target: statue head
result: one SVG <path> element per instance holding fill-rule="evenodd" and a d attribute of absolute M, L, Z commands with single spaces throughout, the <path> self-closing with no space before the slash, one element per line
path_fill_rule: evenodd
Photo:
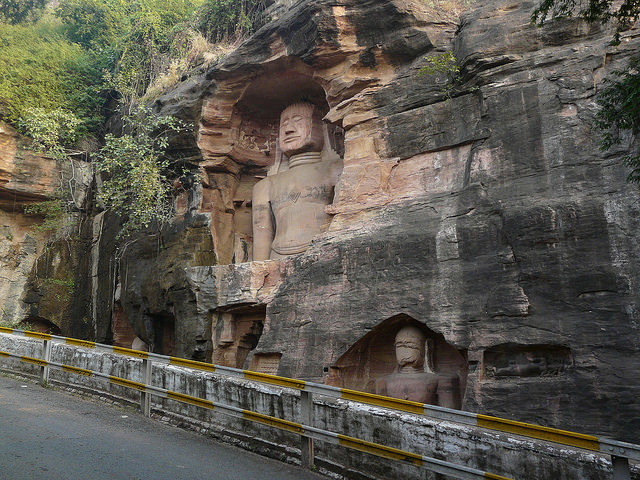
<path fill-rule="evenodd" d="M 290 105 L 282 112 L 280 120 L 279 139 L 280 147 L 283 153 L 289 157 L 301 153 L 322 151 L 324 143 L 324 139 L 322 127 L 322 120 L 319 111 L 313 104 L 306 102 L 301 102 Z"/>
<path fill-rule="evenodd" d="M 426 336 L 420 329 L 414 326 L 405 326 L 398 331 L 395 338 L 395 346 L 397 363 L 400 368 L 407 367 L 412 367 L 416 369 L 422 369 L 424 365 L 425 354 Z"/>

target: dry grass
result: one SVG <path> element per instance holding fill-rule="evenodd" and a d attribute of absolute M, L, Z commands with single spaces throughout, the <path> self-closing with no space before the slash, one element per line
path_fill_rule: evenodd
<path fill-rule="evenodd" d="M 423 3 L 428 7 L 432 9 L 441 11 L 458 16 L 463 12 L 471 8 L 476 1 L 477 0 L 422 0 Z"/>
<path fill-rule="evenodd" d="M 159 73 L 152 81 L 141 99 L 143 103 L 151 102 L 176 85 L 185 74 L 197 67 L 206 67 L 218 61 L 236 48 L 240 42 L 211 44 L 200 32 L 190 29 L 185 32 L 182 41 L 183 47 L 178 57 L 167 57 L 164 61 Z"/>

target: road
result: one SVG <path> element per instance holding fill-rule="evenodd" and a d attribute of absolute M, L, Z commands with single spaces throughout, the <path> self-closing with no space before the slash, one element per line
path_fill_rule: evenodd
<path fill-rule="evenodd" d="M 147 418 L 132 410 L 80 398 L 64 392 L 43 388 L 33 382 L 0 376 L 0 480 L 73 480 L 77 479 L 170 480 L 318 480 L 325 477 L 233 447 L 219 443 L 198 434 L 169 426 Z"/>

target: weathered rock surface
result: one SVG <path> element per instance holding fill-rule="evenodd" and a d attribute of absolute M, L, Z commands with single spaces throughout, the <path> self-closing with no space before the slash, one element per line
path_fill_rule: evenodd
<path fill-rule="evenodd" d="M 640 267 L 640 198 L 637 189 L 627 184 L 620 160 L 628 145 L 605 155 L 598 150 L 598 134 L 592 127 L 601 81 L 640 49 L 639 29 L 625 31 L 620 47 L 609 46 L 611 32 L 573 20 L 551 22 L 541 29 L 528 23 L 535 2 L 491 1 L 476 5 L 459 18 L 415 0 L 310 0 L 275 3 L 271 21 L 218 64 L 196 73 L 155 102 L 155 110 L 192 122 L 196 133 L 175 139 L 173 153 L 188 158 L 193 166 L 191 180 L 177 202 L 177 218 L 162 236 L 143 236 L 128 247 L 119 265 L 113 266 L 113 240 L 118 224 L 112 219 L 94 220 L 90 268 L 93 330 L 97 339 L 132 338 L 120 325 L 128 320 L 135 334 L 158 351 L 199 359 L 213 359 L 284 375 L 366 389 L 394 368 L 392 337 L 402 324 L 419 325 L 433 342 L 427 365 L 438 372 L 458 375 L 464 388 L 463 409 L 638 442 L 640 422 Z M 275 161 L 277 118 L 284 105 L 302 98 L 312 101 L 326 112 L 325 120 L 345 130 L 344 168 L 327 212 L 333 216 L 327 231 L 316 238 L 307 252 L 280 261 L 250 262 L 251 189 Z M 452 50 L 462 67 L 462 80 L 449 99 L 443 92 L 443 78 L 417 75 L 426 55 Z"/>
<path fill-rule="evenodd" d="M 85 336 L 92 335 L 91 329 L 84 328 L 87 317 L 82 313 L 88 298 L 82 294 L 87 266 L 80 261 L 84 256 L 82 239 L 75 231 L 81 231 L 83 220 L 79 215 L 69 219 L 68 227 L 60 234 L 66 238 L 45 249 L 48 238 L 53 241 L 52 234 L 36 229 L 43 219 L 38 215 L 25 214 L 25 206 L 54 198 L 61 185 L 73 178 L 75 202 L 80 206 L 85 206 L 89 200 L 92 177 L 90 165 L 74 160 L 73 165 L 61 163 L 29 149 L 29 142 L 8 125 L 0 121 L 0 217 L 2 221 L 2 231 L 0 235 L 0 301 L 2 305 L 1 321 L 12 324 L 25 320 L 35 328 Z"/>
<path fill-rule="evenodd" d="M 640 278 L 634 259 L 639 257 L 638 192 L 627 184 L 616 153 L 606 156 L 599 152 L 597 133 L 592 130 L 596 93 L 608 71 L 624 64 L 640 42 L 637 30 L 628 31 L 620 48 L 609 47 L 610 33 L 577 21 L 551 22 L 542 30 L 528 24 L 534 2 L 490 2 L 463 14 L 458 29 L 446 17 L 410 7 L 410 2 L 379 1 L 367 2 L 299 2 L 257 33 L 222 63 L 188 85 L 202 107 L 199 141 L 204 167 L 226 172 L 230 178 L 259 167 L 272 152 L 268 133 L 262 133 L 254 155 L 237 149 L 238 130 L 233 126 L 238 104 L 255 120 L 261 107 L 268 118 L 283 101 L 262 78 L 282 75 L 284 87 L 294 98 L 299 92 L 285 81 L 294 74 L 314 80 L 326 93 L 329 120 L 346 128 L 344 168 L 330 212 L 335 215 L 329 229 L 305 254 L 291 258 L 276 291 L 261 301 L 251 291 L 250 274 L 242 283 L 219 284 L 219 269 L 190 269 L 190 287 L 202 315 L 234 309 L 237 301 L 266 307 L 263 334 L 246 362 L 256 367 L 255 357 L 278 355 L 268 366 L 281 375 L 322 380 L 329 371 L 334 382 L 352 381 L 349 371 L 382 373 L 376 363 L 392 369 L 389 352 L 369 339 L 357 360 L 350 351 L 371 332 L 384 332 L 392 322 L 416 320 L 468 361 L 468 376 L 462 408 L 637 441 L 640 354 L 638 334 Z M 464 82 L 452 98 L 444 98 L 438 79 L 416 76 L 424 55 L 452 48 L 463 67 Z M 163 112 L 188 111 L 184 86 L 161 100 Z M 242 93 L 251 92 L 254 78 L 264 89 L 265 102 L 250 97 L 250 110 Z M 463 372 L 456 361 L 435 360 L 435 369 Z"/>

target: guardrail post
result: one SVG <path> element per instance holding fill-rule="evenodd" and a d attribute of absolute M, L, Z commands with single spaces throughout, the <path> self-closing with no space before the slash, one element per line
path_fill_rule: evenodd
<path fill-rule="evenodd" d="M 301 423 L 304 425 L 313 426 L 313 393 L 301 390 L 300 395 Z M 301 462 L 302 466 L 310 469 L 314 467 L 314 440 L 303 435 L 301 438 Z"/>
<path fill-rule="evenodd" d="M 143 373 L 144 377 L 143 382 L 146 385 L 150 385 L 152 380 L 152 361 L 149 357 L 143 360 Z M 144 416 L 149 417 L 150 415 L 150 397 L 151 395 L 147 392 L 141 392 L 141 397 L 140 401 L 141 405 L 141 410 Z"/>
<path fill-rule="evenodd" d="M 51 342 L 47 340 L 43 340 L 42 355 L 42 359 L 47 362 L 51 361 L 50 360 L 51 354 Z M 40 382 L 42 386 L 47 386 L 49 378 L 49 366 L 41 366 L 40 377 Z"/>
<path fill-rule="evenodd" d="M 613 480 L 630 480 L 630 471 L 628 459 L 624 457 L 620 457 L 613 455 L 611 456 L 613 471 Z"/>

